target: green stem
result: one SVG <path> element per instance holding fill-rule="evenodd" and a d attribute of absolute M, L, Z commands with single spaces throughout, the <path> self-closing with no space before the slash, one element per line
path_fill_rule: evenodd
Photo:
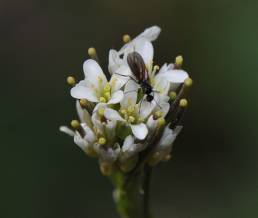
<path fill-rule="evenodd" d="M 145 167 L 145 169 L 141 171 L 128 180 L 126 177 L 127 175 L 121 172 L 117 172 L 110 177 L 115 187 L 114 194 L 114 200 L 116 204 L 117 211 L 121 218 L 150 218 L 149 205 L 149 185 L 151 169 Z"/>

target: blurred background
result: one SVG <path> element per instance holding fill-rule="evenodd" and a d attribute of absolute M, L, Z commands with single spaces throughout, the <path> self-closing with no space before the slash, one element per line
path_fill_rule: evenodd
<path fill-rule="evenodd" d="M 103 68 L 107 71 L 108 52 L 110 48 L 120 49 L 122 42 L 122 35 L 126 33 L 135 36 L 151 25 L 158 25 L 163 29 L 160 37 L 154 42 L 156 63 L 172 62 L 177 55 L 184 55 L 184 69 L 188 71 L 195 83 L 191 93 L 190 106 L 185 118 L 184 129 L 174 147 L 172 160 L 155 168 L 152 183 L 151 202 L 153 211 L 157 218 L 237 218 L 258 216 L 258 140 L 257 133 L 258 121 L 256 88 L 258 80 L 258 2 L 254 0 L 223 0 L 209 1 L 205 0 L 123 1 L 119 0 L 105 1 L 81 1 L 58 0 L 52 1 L 30 0 L 2 0 L 0 4 L 1 72 L 1 144 L 0 217 L 11 218 L 75 218 L 98 217 L 117 218 L 111 195 L 112 187 L 109 181 L 99 173 L 99 169 L 95 159 L 90 159 L 74 144 L 72 138 L 58 132 L 59 125 L 67 124 L 76 117 L 74 101 L 69 94 L 69 87 L 66 83 L 66 77 L 72 73 L 79 79 L 83 78 L 82 63 L 87 57 L 87 47 L 96 46 Z"/>

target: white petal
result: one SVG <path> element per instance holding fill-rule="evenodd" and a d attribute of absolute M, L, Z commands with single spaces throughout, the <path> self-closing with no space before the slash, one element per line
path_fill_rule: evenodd
<path fill-rule="evenodd" d="M 157 120 L 155 120 L 153 119 L 153 115 L 151 115 L 148 119 L 146 124 L 148 128 L 150 134 L 152 134 L 156 128 L 157 126 Z"/>
<path fill-rule="evenodd" d="M 121 55 L 121 54 L 130 52 L 134 51 L 134 48 L 136 44 L 137 44 L 139 40 L 153 41 L 157 38 L 160 33 L 161 29 L 157 26 L 152 26 L 152 27 L 145 29 L 145 31 L 134 38 L 131 42 L 127 43 L 119 50 L 118 54 Z"/>
<path fill-rule="evenodd" d="M 128 63 L 127 62 L 127 58 L 128 54 L 135 51 L 139 53 L 142 57 L 146 65 L 148 65 L 152 64 L 152 63 L 154 52 L 153 46 L 151 42 L 143 38 L 141 38 L 136 41 L 130 47 L 128 46 L 124 52 L 124 57 L 123 55 L 124 62 Z"/>
<path fill-rule="evenodd" d="M 91 128 L 84 123 L 82 123 L 81 126 L 83 129 L 85 133 L 85 137 L 84 137 L 87 141 L 88 142 L 92 144 L 93 143 L 96 141 L 96 137 L 94 133 Z"/>
<path fill-rule="evenodd" d="M 146 65 L 148 65 L 152 64 L 152 63 L 154 52 L 153 46 L 151 42 L 143 39 L 139 40 L 138 39 L 136 45 L 135 43 L 135 48 L 134 48 L 136 52 L 138 52 L 142 57 Z"/>
<path fill-rule="evenodd" d="M 80 103 L 77 99 L 76 104 L 77 113 L 81 122 L 81 123 L 85 123 L 90 127 L 92 127 L 91 117 L 89 113 L 86 109 L 81 107 Z"/>
<path fill-rule="evenodd" d="M 158 110 L 162 111 L 162 116 L 165 117 L 169 111 L 170 107 L 170 104 L 167 102 L 163 102 L 159 104 L 160 108 L 159 106 Z"/>
<path fill-rule="evenodd" d="M 127 108 L 129 106 L 134 106 L 136 103 L 137 99 L 137 95 L 139 87 L 139 85 L 132 80 L 129 80 L 126 85 L 124 91 L 124 97 L 122 101 L 121 100 L 121 104 L 122 108 Z"/>
<path fill-rule="evenodd" d="M 109 52 L 109 65 L 108 67 L 110 74 L 114 74 L 124 63 L 122 59 L 119 56 L 118 52 L 115 50 L 111 49 Z"/>
<path fill-rule="evenodd" d="M 143 99 L 145 99 L 140 102 L 142 103 L 139 103 L 139 114 L 141 118 L 147 118 L 151 113 L 155 107 L 156 106 L 156 102 L 154 100 L 151 102 L 149 102 L 147 101 L 145 95 Z"/>
<path fill-rule="evenodd" d="M 124 121 L 124 120 L 117 111 L 110 108 L 106 108 L 104 114 L 105 118 L 109 120 Z"/>
<path fill-rule="evenodd" d="M 109 142 L 113 142 L 114 138 L 115 140 L 116 132 L 115 130 L 116 126 L 116 121 L 112 121 L 108 120 L 107 123 L 106 125 L 105 123 L 105 132 L 104 130 L 106 137 L 107 135 L 107 139 Z"/>
<path fill-rule="evenodd" d="M 129 79 L 129 77 L 127 76 L 120 76 L 117 74 L 113 74 L 111 78 L 109 83 L 111 87 L 111 93 L 112 93 L 119 90 L 120 89 L 124 86 Z"/>
<path fill-rule="evenodd" d="M 180 131 L 181 131 L 182 127 L 183 126 L 177 126 L 175 130 L 173 130 L 175 131 L 171 130 L 167 125 L 166 128 L 165 128 L 161 138 L 158 146 L 159 148 L 159 150 L 164 150 L 168 147 L 172 146 L 173 143 Z"/>
<path fill-rule="evenodd" d="M 100 119 L 100 117 L 98 113 L 93 113 L 92 116 L 92 122 L 94 127 L 98 133 L 99 134 L 103 135 L 104 133 L 104 127 Z"/>
<path fill-rule="evenodd" d="M 75 134 L 75 132 L 66 126 L 60 126 L 59 130 L 62 132 L 63 132 L 71 136 L 74 136 Z"/>
<path fill-rule="evenodd" d="M 169 70 L 163 73 L 162 76 L 164 76 L 164 78 L 173 83 L 182 83 L 186 80 L 185 79 L 189 77 L 187 73 L 183 70 L 176 69 L 174 70 Z"/>
<path fill-rule="evenodd" d="M 174 68 L 174 64 L 172 64 L 172 63 L 168 65 L 166 62 L 160 69 L 158 73 L 159 76 L 160 74 L 164 73 L 169 70 L 173 70 Z"/>
<path fill-rule="evenodd" d="M 141 123 L 140 124 L 132 125 L 130 125 L 133 133 L 135 137 L 141 140 L 145 139 L 146 135 L 147 137 L 148 131 L 148 130 L 145 124 Z"/>
<path fill-rule="evenodd" d="M 170 87 L 170 83 L 169 82 L 166 78 L 166 77 L 159 74 L 155 77 L 155 83 L 154 87 L 153 87 L 155 91 L 157 91 L 162 94 L 165 95 L 167 95 L 168 92 Z"/>
<path fill-rule="evenodd" d="M 117 158 L 120 152 L 120 150 L 121 150 L 119 145 L 117 144 L 116 143 L 115 148 L 106 148 L 101 145 L 97 144 L 94 144 L 94 149 L 98 155 L 101 160 L 102 161 L 109 162 L 113 163 L 112 162 L 116 161 Z"/>
<path fill-rule="evenodd" d="M 95 91 L 91 89 L 84 86 L 77 85 L 71 89 L 71 95 L 73 98 L 80 99 L 86 99 L 92 102 L 98 102 L 99 100 L 98 101 Z"/>
<path fill-rule="evenodd" d="M 125 139 L 123 144 L 122 151 L 125 152 L 131 149 L 129 148 L 133 145 L 134 141 L 134 137 L 132 135 L 128 135 Z"/>
<path fill-rule="evenodd" d="M 83 139 L 80 135 L 80 133 L 79 135 L 78 133 L 74 135 L 74 140 L 75 144 L 79 146 L 83 151 L 85 151 L 88 144 L 86 140 Z"/>
<path fill-rule="evenodd" d="M 117 91 L 112 94 L 110 100 L 106 103 L 109 104 L 114 104 L 118 103 L 122 100 L 124 96 L 123 91 L 119 90 L 120 91 Z"/>
<path fill-rule="evenodd" d="M 86 80 L 90 81 L 93 85 L 100 88 L 105 86 L 107 82 L 106 76 L 104 74 L 101 68 L 98 63 L 95 60 L 89 59 L 85 61 L 83 65 L 83 68 L 85 76 L 85 80 Z"/>
<path fill-rule="evenodd" d="M 150 41 L 152 41 L 156 40 L 159 35 L 161 31 L 161 28 L 157 26 L 154 26 L 150 27 L 144 30 L 145 31 L 136 37 L 136 38 L 140 38 L 141 37 L 145 38 Z"/>

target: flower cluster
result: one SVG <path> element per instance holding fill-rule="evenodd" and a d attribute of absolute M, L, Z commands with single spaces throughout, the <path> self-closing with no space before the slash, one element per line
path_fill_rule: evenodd
<path fill-rule="evenodd" d="M 180 123 L 188 103 L 186 97 L 189 87 L 193 84 L 187 73 L 182 68 L 183 60 L 182 56 L 176 57 L 174 64 L 163 64 L 162 67 L 153 64 L 154 50 L 152 43 L 158 36 L 161 30 L 158 26 L 154 26 L 147 29 L 132 40 L 129 35 L 123 35 L 124 46 L 118 51 L 111 49 L 109 53 L 109 61 L 108 70 L 110 76 L 106 77 L 98 62 L 98 57 L 95 49 L 91 47 L 88 51 L 90 58 L 83 63 L 84 79 L 76 83 L 75 78 L 71 76 L 67 78 L 67 82 L 72 85 L 71 92 L 71 96 L 76 99 L 76 104 L 79 120 L 72 120 L 70 129 L 66 126 L 61 126 L 60 130 L 66 133 L 74 138 L 74 142 L 89 156 L 99 158 L 101 172 L 105 175 L 109 175 L 112 171 L 119 170 L 126 173 L 134 170 L 147 164 L 153 166 L 162 161 L 169 160 L 174 140 L 180 131 L 182 127 Z M 139 75 L 135 75 L 128 61 L 128 55 L 132 54 L 133 52 L 139 54 L 144 62 L 145 81 L 139 81 Z M 145 93 L 142 82 L 148 83 L 151 88 L 151 93 Z M 152 95 L 151 100 L 148 100 L 148 95 Z"/>

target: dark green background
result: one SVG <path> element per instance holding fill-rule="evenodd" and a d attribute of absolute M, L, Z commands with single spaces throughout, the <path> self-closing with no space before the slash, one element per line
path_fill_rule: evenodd
<path fill-rule="evenodd" d="M 258 53 L 258 1 L 252 0 L 211 0 L 123 1 L 119 0 L 107 1 L 80 1 L 1 0 L 0 8 L 1 97 L 1 149 L 0 218 L 55 218 L 116 217 L 111 196 L 112 188 L 108 180 L 100 175 L 96 161 L 87 157 L 73 144 L 72 139 L 58 132 L 59 125 L 68 123 L 76 116 L 74 101 L 69 95 L 69 88 L 65 81 L 66 75 L 73 74 L 78 78 L 83 78 L 82 63 L 87 57 L 87 47 L 96 46 L 104 69 L 107 70 L 108 48 L 118 48 L 122 45 L 121 37 L 125 32 L 135 36 L 145 28 L 155 24 L 161 26 L 163 32 L 155 43 L 155 61 L 160 64 L 173 61 L 175 56 L 181 53 L 184 57 L 184 66 L 194 80 L 189 109 L 184 124 L 184 130 L 175 144 L 172 160 L 155 168 L 152 186 L 152 208 L 158 218 L 250 218 L 258 216 L 258 181 L 257 170 L 258 142 L 257 131 L 258 115 L 257 111 Z"/>

